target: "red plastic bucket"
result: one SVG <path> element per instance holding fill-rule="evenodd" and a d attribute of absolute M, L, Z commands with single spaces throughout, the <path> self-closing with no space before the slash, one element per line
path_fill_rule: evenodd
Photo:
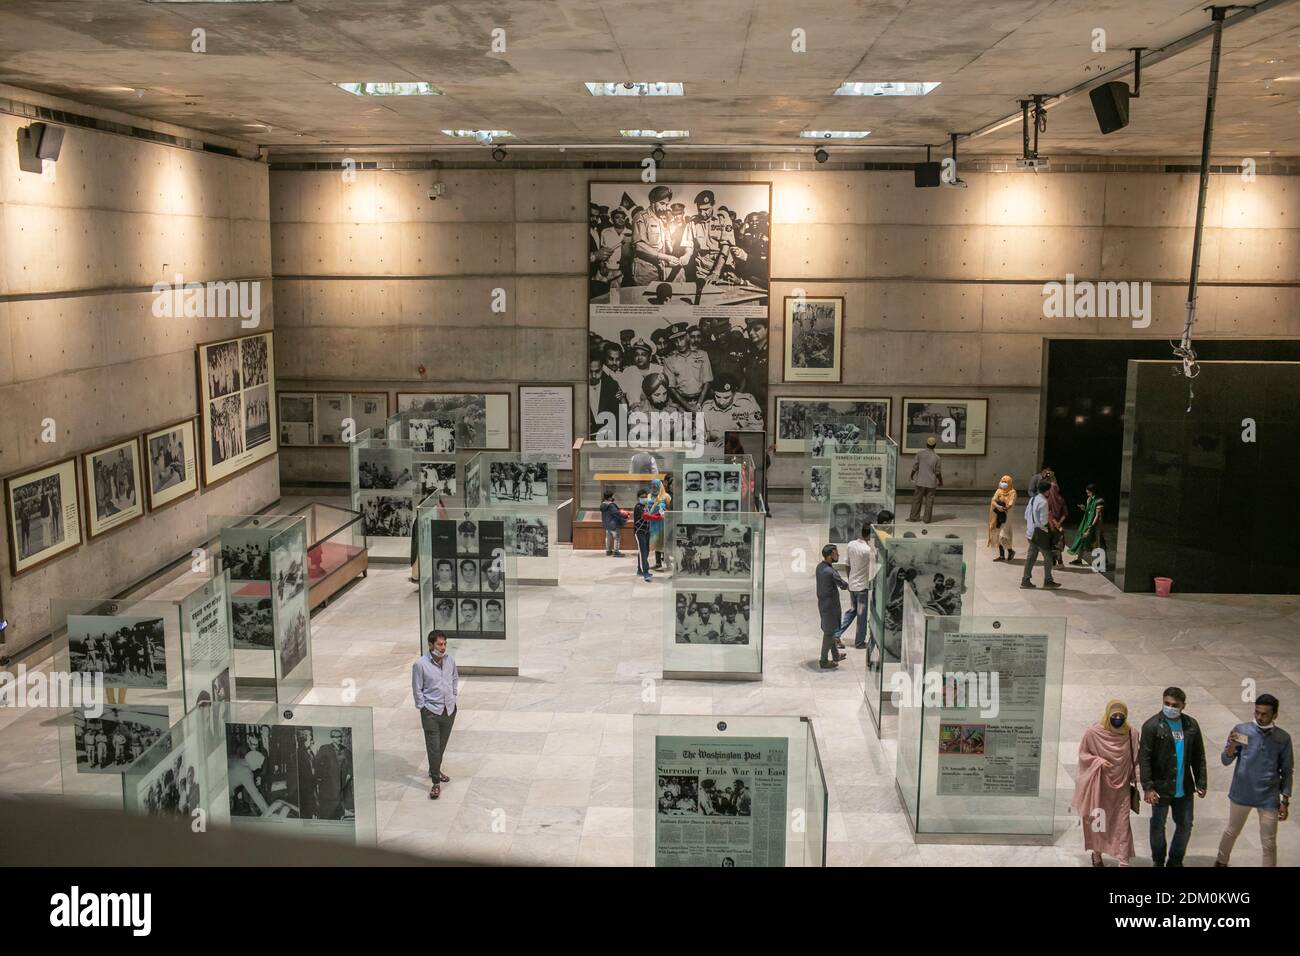
<path fill-rule="evenodd" d="M 1172 585 L 1172 579 L 1168 577 L 1157 576 L 1154 578 L 1155 592 L 1156 596 L 1165 597 L 1169 597 Z"/>

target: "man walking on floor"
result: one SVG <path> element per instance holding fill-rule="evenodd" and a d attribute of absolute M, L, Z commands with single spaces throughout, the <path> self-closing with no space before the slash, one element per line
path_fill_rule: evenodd
<path fill-rule="evenodd" d="M 1256 698 L 1253 721 L 1235 725 L 1220 757 L 1225 766 L 1235 764 L 1229 795 L 1230 807 L 1228 824 L 1221 839 L 1215 866 L 1226 867 L 1236 840 L 1254 808 L 1258 815 L 1264 867 L 1277 867 L 1277 822 L 1287 820 L 1293 781 L 1294 759 L 1292 743 L 1288 734 L 1276 725 L 1279 704 L 1277 698 L 1265 693 Z"/>
<path fill-rule="evenodd" d="M 932 435 L 926 441 L 926 447 L 917 453 L 914 459 L 911 473 L 914 489 L 909 520 L 913 522 L 923 520 L 926 524 L 931 522 L 935 495 L 937 488 L 942 486 L 941 461 L 936 451 L 937 439 Z"/>
<path fill-rule="evenodd" d="M 1053 589 L 1062 586 L 1053 580 L 1051 532 L 1048 523 L 1048 504 L 1046 495 L 1051 485 L 1046 481 L 1041 481 L 1038 487 L 1030 486 L 1031 499 L 1025 510 L 1027 550 L 1021 584 L 1021 589 L 1032 589 L 1036 587 L 1031 580 L 1032 571 L 1036 560 L 1041 552 L 1044 566 L 1044 588 Z"/>
<path fill-rule="evenodd" d="M 873 566 L 870 541 L 872 523 L 867 522 L 862 525 L 860 537 L 847 544 L 848 560 L 848 587 L 850 599 L 850 609 L 844 613 L 837 637 L 841 637 L 845 630 L 856 620 L 854 648 L 866 649 L 866 632 L 868 621 L 868 604 Z M 891 524 L 894 516 L 888 511 L 882 511 L 877 517 L 877 523 Z M 842 640 L 837 646 L 843 647 Z"/>
<path fill-rule="evenodd" d="M 439 799 L 442 784 L 451 781 L 441 770 L 442 759 L 453 727 L 457 706 L 458 672 L 455 661 L 447 652 L 447 636 L 441 631 L 434 631 L 430 636 L 428 653 L 419 658 L 413 666 L 412 683 L 414 702 L 419 712 L 425 740 L 431 782 L 430 799 Z"/>
<path fill-rule="evenodd" d="M 833 565 L 839 560 L 838 550 L 835 545 L 829 544 L 822 548 L 823 559 L 816 568 L 816 590 L 821 628 L 823 637 L 819 665 L 822 669 L 834 669 L 844 657 L 837 650 L 838 634 L 841 624 L 841 608 L 838 590 L 847 590 L 848 586 Z"/>
<path fill-rule="evenodd" d="M 1169 687 L 1164 691 L 1161 711 L 1147 720 L 1141 728 L 1138 762 L 1140 780 L 1145 792 L 1144 800 L 1153 807 L 1150 823 L 1150 844 L 1155 867 L 1181 867 L 1194 823 L 1194 796 L 1205 797 L 1207 776 L 1204 740 L 1198 722 L 1184 712 L 1186 694 L 1179 687 Z M 1172 808 L 1175 827 L 1174 836 L 1166 851 L 1166 821 Z"/>

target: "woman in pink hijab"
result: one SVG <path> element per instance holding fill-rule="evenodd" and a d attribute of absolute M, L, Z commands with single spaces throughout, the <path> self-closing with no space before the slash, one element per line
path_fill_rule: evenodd
<path fill-rule="evenodd" d="M 1121 866 L 1127 866 L 1134 854 L 1130 815 L 1140 804 L 1136 798 L 1138 779 L 1136 762 L 1139 740 L 1138 730 L 1127 723 L 1127 706 L 1118 700 L 1110 700 L 1100 721 L 1086 728 L 1079 747 L 1075 794 L 1071 806 L 1082 818 L 1084 847 L 1091 852 L 1093 867 L 1103 867 L 1103 854 L 1116 858 Z"/>

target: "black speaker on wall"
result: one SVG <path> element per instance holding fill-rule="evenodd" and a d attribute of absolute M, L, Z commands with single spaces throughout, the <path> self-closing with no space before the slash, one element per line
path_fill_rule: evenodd
<path fill-rule="evenodd" d="M 914 168 L 914 184 L 916 188 L 929 187 L 939 187 L 941 183 L 941 163 L 937 162 L 917 163 Z"/>
<path fill-rule="evenodd" d="M 17 139 L 20 169 L 26 172 L 43 173 L 43 160 L 48 159 L 56 161 L 60 154 L 64 133 L 64 128 L 39 122 L 35 122 L 26 127 L 18 128 Z"/>
<path fill-rule="evenodd" d="M 1092 89 L 1089 94 L 1100 129 L 1103 134 L 1108 134 L 1124 128 L 1129 124 L 1129 106 L 1130 90 L 1126 83 L 1119 81 L 1112 81 Z"/>

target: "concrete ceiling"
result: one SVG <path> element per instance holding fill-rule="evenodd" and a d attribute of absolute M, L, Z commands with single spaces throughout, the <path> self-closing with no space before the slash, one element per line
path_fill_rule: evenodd
<path fill-rule="evenodd" d="M 799 144 L 800 129 L 871 129 L 873 145 L 942 144 L 948 131 L 971 131 L 1013 112 L 1025 94 L 1059 92 L 1131 60 L 1130 47 L 1160 48 L 1208 24 L 1199 0 L 650 0 L 498 0 L 494 2 L 429 3 L 418 0 L 297 0 L 245 3 L 153 3 L 146 0 L 0 0 L 0 82 L 298 153 L 319 144 L 445 145 L 442 128 L 509 128 L 518 145 L 620 143 L 619 128 L 688 128 L 695 144 Z M 1215 155 L 1300 155 L 1300 3 L 1285 3 L 1225 31 Z M 1190 155 L 1199 151 L 1209 57 L 1209 40 L 1145 69 L 1129 128 L 1102 138 L 1085 94 L 1052 109 L 1040 149 L 1045 154 Z M 590 97 L 581 83 L 587 81 L 682 81 L 688 94 L 681 98 Z M 832 97 L 841 81 L 941 81 L 939 89 L 924 98 Z M 447 95 L 412 98 L 354 96 L 333 86 L 337 81 L 430 81 Z M 1020 128 L 1017 123 L 966 147 L 967 153 L 1019 153 Z M 806 30 L 807 53 L 791 52 L 791 30 Z M 206 30 L 207 53 L 190 52 L 194 28 Z M 489 53 L 493 29 L 505 30 L 506 53 Z M 1108 53 L 1091 51 L 1093 29 L 1105 29 Z"/>

